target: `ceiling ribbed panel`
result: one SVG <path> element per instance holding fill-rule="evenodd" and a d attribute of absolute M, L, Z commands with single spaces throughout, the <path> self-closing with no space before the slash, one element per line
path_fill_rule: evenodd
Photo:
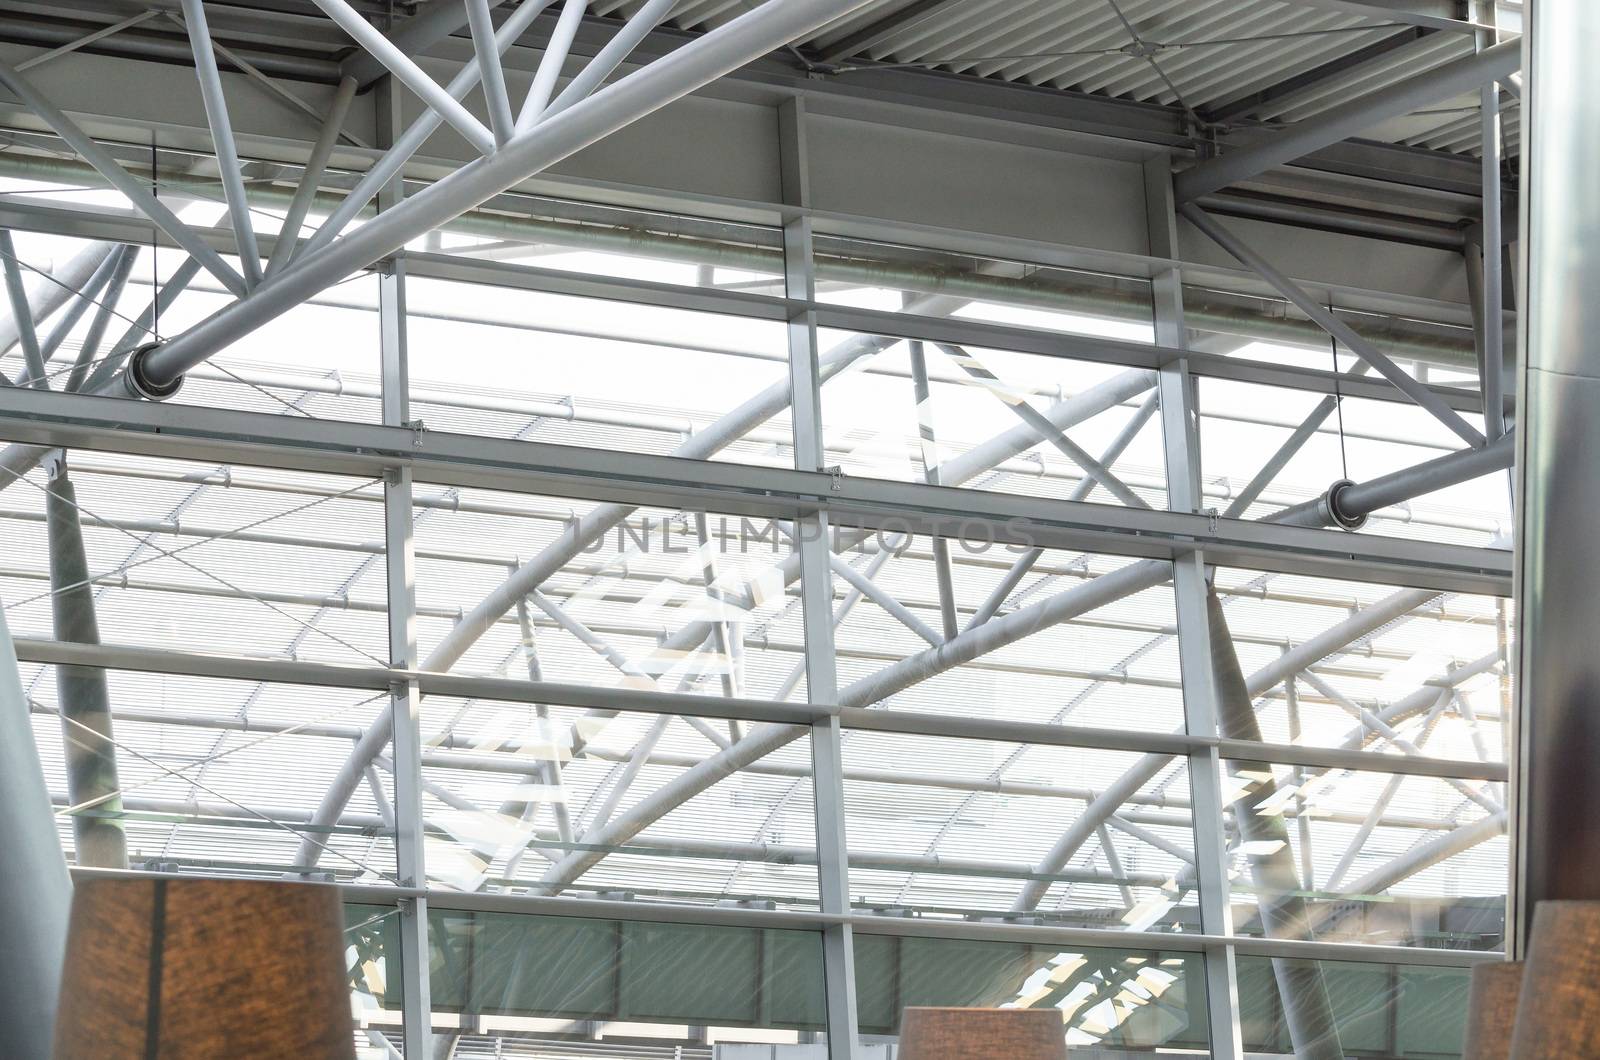
<path fill-rule="evenodd" d="M 827 27 L 799 46 L 802 53 L 845 68 L 834 76 L 848 79 L 854 67 L 887 63 L 1189 109 L 1206 122 L 1289 124 L 1309 119 L 1332 107 L 1469 54 L 1476 47 L 1471 35 L 1366 17 L 1295 0 L 972 0 L 878 0 Z M 1451 100 L 1372 130 L 1370 138 L 1465 154 L 1478 154 L 1476 96 Z M 683 0 L 668 21 L 679 29 L 701 30 L 717 26 L 753 6 L 754 0 Z M 599 16 L 626 17 L 638 9 L 642 0 L 598 0 L 591 8 Z M 1505 114 L 1507 147 L 1514 152 L 1518 141 L 1516 107 Z"/>

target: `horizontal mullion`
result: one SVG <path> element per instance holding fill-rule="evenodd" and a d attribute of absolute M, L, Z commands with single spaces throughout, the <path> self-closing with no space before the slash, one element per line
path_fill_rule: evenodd
<path fill-rule="evenodd" d="M 1080 947 L 1198 953 L 1230 948 L 1245 955 L 1433 967 L 1463 967 L 1505 959 L 1502 952 L 1322 942 L 1197 934 L 1079 928 L 1049 925 L 914 917 L 890 917 L 859 913 L 841 914 L 714 905 L 697 905 L 568 897 L 302 882 L 295 886 L 338 886 L 343 900 L 351 904 L 396 906 L 423 897 L 430 909 L 624 921 L 818 932 L 846 923 L 859 934 L 949 939 L 1026 942 Z M 170 873 L 73 868 L 74 878 L 173 878 Z"/>
<path fill-rule="evenodd" d="M 650 689 L 594 686 L 388 668 L 218 655 L 119 645 L 96 645 L 21 637 L 15 641 L 18 660 L 34 664 L 67 665 L 191 676 L 383 691 L 398 683 L 415 682 L 421 694 L 680 716 L 708 717 L 807 725 L 836 713 L 847 729 L 1178 756 L 1213 747 L 1223 758 L 1300 766 L 1460 779 L 1504 781 L 1509 773 L 1503 764 L 1184 735 L 1012 721 L 885 709 L 833 708 L 760 699 L 667 693 Z"/>
<path fill-rule="evenodd" d="M 1331 372 L 1226 356 L 1190 352 L 1159 345 L 1033 329 L 984 321 L 917 315 L 790 299 L 782 296 L 596 275 L 452 255 L 403 251 L 411 276 L 776 321 L 788 320 L 803 312 L 815 312 L 818 326 L 900 338 L 998 348 L 1026 354 L 1152 369 L 1187 356 L 1191 374 L 1312 392 L 1404 404 L 1411 399 L 1383 379 L 1337 376 Z M 0 206 L 0 227 L 142 244 L 150 241 L 149 223 L 128 212 L 107 213 L 85 208 L 48 207 L 14 200 Z M 1481 398 L 1475 391 L 1424 384 L 1453 410 L 1481 413 Z M 231 231 L 221 228 L 195 228 L 196 235 L 221 254 L 238 253 Z M 261 232 L 256 236 L 262 253 L 269 255 L 278 238 Z M 157 232 L 157 241 L 173 247 L 165 236 Z"/>
<path fill-rule="evenodd" d="M 608 277 L 448 255 L 406 252 L 407 268 L 412 277 L 470 282 L 540 292 L 728 314 L 768 320 L 787 320 L 802 312 L 814 313 L 819 327 L 898 338 L 995 348 L 1038 356 L 1080 360 L 1153 370 L 1187 356 L 1192 374 L 1241 380 L 1292 389 L 1408 404 L 1411 399 L 1383 379 L 1355 379 L 1320 370 L 1200 353 L 1147 343 L 1032 329 L 980 320 L 911 314 L 792 299 L 781 296 L 703 288 L 622 277 Z M 1481 412 L 1481 402 L 1476 392 L 1431 385 L 1429 389 L 1458 411 Z"/>
<path fill-rule="evenodd" d="M 1012 546 L 1068 548 L 1123 556 L 1168 559 L 1203 547 L 1213 562 L 1282 572 L 1503 595 L 1510 590 L 1510 554 L 1505 551 L 1143 509 L 678 457 L 181 405 L 166 405 L 0 387 L 0 435 L 17 441 L 181 459 L 198 459 L 375 478 L 392 469 L 410 469 L 418 482 L 786 519 L 803 512 L 826 512 L 837 527 L 991 538 Z"/>

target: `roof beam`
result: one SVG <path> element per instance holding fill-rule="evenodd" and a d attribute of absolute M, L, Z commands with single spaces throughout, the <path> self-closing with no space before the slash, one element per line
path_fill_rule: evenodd
<path fill-rule="evenodd" d="M 1174 191 L 1179 202 L 1195 199 L 1352 137 L 1382 122 L 1479 87 L 1483 83 L 1507 78 L 1521 66 L 1521 41 L 1510 41 L 1440 66 L 1425 73 L 1332 108 L 1312 118 L 1293 125 L 1257 143 L 1200 164 L 1174 176 Z"/>

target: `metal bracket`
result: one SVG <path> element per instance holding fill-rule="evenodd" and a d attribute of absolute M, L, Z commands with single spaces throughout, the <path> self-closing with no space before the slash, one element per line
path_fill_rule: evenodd
<path fill-rule="evenodd" d="M 421 449 L 423 445 L 423 438 L 426 428 L 424 421 L 419 418 L 402 422 L 401 426 L 413 432 L 413 448 Z"/>
<path fill-rule="evenodd" d="M 831 465 L 820 469 L 830 476 L 830 487 L 831 491 L 837 493 L 843 491 L 843 481 L 845 474 L 844 470 L 841 465 Z"/>
<path fill-rule="evenodd" d="M 66 451 L 61 448 L 56 448 L 49 451 L 40 462 L 40 466 L 44 473 L 47 481 L 54 482 L 64 475 L 67 470 Z"/>

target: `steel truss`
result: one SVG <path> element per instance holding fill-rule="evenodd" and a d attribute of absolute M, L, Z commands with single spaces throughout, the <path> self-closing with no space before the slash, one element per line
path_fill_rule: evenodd
<path fill-rule="evenodd" d="M 1490 814 L 1476 822 L 1405 821 L 1442 834 L 1337 890 L 1370 894 L 1503 831 L 1506 813 L 1478 782 L 1508 780 L 1504 765 L 1433 757 L 1396 734 L 1396 723 L 1437 713 L 1458 683 L 1505 665 L 1497 655 L 1432 676 L 1417 691 L 1386 704 L 1345 702 L 1312 669 L 1452 592 L 1510 593 L 1505 552 L 1342 533 L 1386 506 L 1510 467 L 1515 442 L 1492 425 L 1487 440 L 1459 414 L 1480 408 L 1474 396 L 1421 383 L 1188 202 L 1347 135 L 1360 124 L 1516 69 L 1504 44 L 1291 135 L 1178 173 L 1164 153 L 1149 165 L 1157 343 L 1083 339 L 949 317 L 989 288 L 922 290 L 910 316 L 822 304 L 806 181 L 803 104 L 784 105 L 784 202 L 795 210 L 777 249 L 782 293 L 733 295 L 403 252 L 406 246 L 598 139 L 865 2 L 860 0 L 775 1 L 601 88 L 671 5 L 648 2 L 575 79 L 556 89 L 584 4 L 566 2 L 524 103 L 514 106 L 498 57 L 546 5 L 524 2 L 496 29 L 486 0 L 389 39 L 342 0 L 315 0 L 366 52 L 345 65 L 340 106 L 318 133 L 303 187 L 288 203 L 290 237 L 257 240 L 202 3 L 183 7 L 231 228 L 203 233 L 187 225 L 11 66 L 0 61 L 2 82 L 193 261 L 160 297 L 175 297 L 200 269 L 237 299 L 195 327 L 153 347 L 115 346 L 113 369 L 79 374 L 79 394 L 0 388 L 0 435 L 16 443 L 0 459 L 9 486 L 54 447 L 359 475 L 383 481 L 388 665 L 356 667 L 98 645 L 82 627 L 58 626 L 59 641 L 18 641 L 20 659 L 85 674 L 115 669 L 366 690 L 387 694 L 391 708 L 365 729 L 329 727 L 354 748 L 315 813 L 277 815 L 306 826 L 294 867 L 313 872 L 327 848 L 311 837 L 349 826 L 391 828 L 399 858 L 394 886 L 349 888 L 349 899 L 402 908 L 407 1054 L 430 1050 L 427 907 L 805 929 L 823 936 L 831 1056 L 852 1056 L 857 1046 L 852 933 L 920 935 L 1204 953 L 1215 1055 L 1240 1055 L 1239 1028 L 1230 1021 L 1234 956 L 1255 954 L 1300 967 L 1322 959 L 1462 966 L 1489 955 L 1320 943 L 1300 936 L 1235 937 L 1226 874 L 1230 847 L 1256 836 L 1253 810 L 1224 798 L 1229 763 L 1282 763 L 1310 776 L 1361 770 L 1446 779 Z M 670 457 L 423 432 L 409 413 L 405 289 L 417 274 L 724 312 L 787 323 L 789 377 L 689 437 Z M 539 588 L 643 504 L 782 519 L 797 544 L 779 574 L 803 604 L 803 702 L 740 696 L 730 676 L 721 696 L 567 685 L 531 679 L 469 677 L 448 672 L 483 634 L 515 613 L 526 638 L 548 623 L 571 631 L 627 673 L 629 662 Z M 676 765 L 677 778 L 621 810 L 616 795 L 587 827 L 530 830 L 542 872 L 530 892 L 449 894 L 428 888 L 425 799 L 450 800 L 423 768 L 503 769 L 460 748 L 423 746 L 418 703 L 430 695 L 680 717 L 708 729 L 719 750 L 698 760 L 642 748 L 619 766 Z M 843 782 L 871 774 L 845 769 L 840 740 L 850 732 L 893 732 L 1140 753 L 1139 763 L 1107 787 L 1051 790 L 1085 808 L 1037 866 L 967 865 L 937 854 L 894 858 L 847 851 Z M 762 758 L 808 734 L 816 805 L 821 910 L 814 914 L 556 898 L 613 850 L 639 839 L 666 813 L 733 771 L 793 773 Z M 882 707 L 888 697 L 1135 592 L 1171 582 L 1176 597 L 1186 725 L 1165 735 L 951 716 Z M 1110 383 L 1017 409 L 1021 422 L 975 449 L 943 461 L 925 456 L 925 482 L 856 481 L 825 469 L 819 389 L 902 340 L 936 346 L 980 381 L 987 371 L 963 347 L 981 345 L 1127 365 Z M 157 404 L 224 347 L 359 270 L 380 265 L 383 424 L 370 426 Z M 1169 807 L 1190 811 L 1195 844 L 1181 888 L 1201 891 L 1201 934 L 1066 929 L 1019 922 L 894 921 L 853 908 L 849 864 L 921 871 L 1002 870 L 1026 880 L 1012 913 L 1031 913 L 1053 884 L 1068 879 L 1161 886 L 1115 864 L 1107 827 L 1148 841 Z M 601 500 L 550 548 L 522 563 L 425 660 L 417 655 L 414 574 L 417 483 Z M 1385 379 L 1256 366 L 1188 349 L 1177 219 L 1181 213 L 1356 352 Z M 1034 550 L 1015 565 L 1020 580 L 1048 547 L 1105 553 L 1137 561 L 1006 611 L 1004 592 L 962 628 L 943 553 L 938 599 L 916 606 L 828 549 L 830 527 L 857 546 L 875 530 L 940 537 L 971 521 Z M 1240 679 L 1233 709 L 1209 688 L 1213 662 L 1233 653 L 1226 627 L 1206 622 L 1207 573 L 1218 565 L 1407 585 Z M 1421 404 L 1470 447 L 1365 483 L 1335 483 L 1324 496 L 1253 522 L 1239 518 L 1345 395 Z M 1261 380 L 1332 395 L 1219 518 L 1199 480 L 1195 377 Z M 411 127 L 379 121 L 386 151 L 318 231 L 298 238 L 354 88 L 383 74 L 384 107 L 402 84 L 429 107 Z M 1076 424 L 1130 402 L 1162 417 L 1170 511 L 1151 511 L 1114 467 L 1125 439 L 1097 456 L 1070 440 Z M 860 599 L 885 609 L 928 646 L 842 688 L 835 671 L 835 627 Z M 1296 695 L 1302 681 L 1357 717 L 1342 747 L 1264 742 L 1251 703 Z M 1074 499 L 1057 501 L 975 491 L 971 482 L 1044 440 L 1077 467 Z M 29 293 L 6 246 L 11 333 L 28 363 L 17 383 L 45 384 L 53 338 L 33 333 L 67 298 Z M 405 161 L 443 123 L 483 156 L 413 195 L 401 195 Z M 709 460 L 783 410 L 791 413 L 795 471 Z M 437 84 L 408 53 L 468 23 L 476 57 L 448 87 Z M 66 291 L 126 284 L 119 253 L 105 246 L 62 272 Z M 661 652 L 740 651 L 728 624 L 696 620 L 665 637 Z M 376 766 L 394 778 L 389 817 L 366 820 L 345 805 Z M 1484 299 L 1483 392 L 1498 400 L 1498 298 Z M 794 856 L 792 848 L 704 841 L 677 844 L 714 857 Z M 1144 790 L 1177 760 L 1190 778 L 1188 800 Z M 1109 861 L 1106 872 L 1067 869 L 1097 834 Z M 488 124 L 460 103 L 481 81 Z M 43 210 L 27 220 L 75 226 L 82 219 Z M 922 419 L 923 453 L 938 453 L 936 424 Z M 1297 1047 L 1317 1013 L 1291 1012 Z M 819 352 L 822 327 L 855 336 Z M 911 376 L 925 400 L 928 370 L 915 354 Z M 1117 507 L 1085 500 L 1096 487 L 1123 501 Z M 214 720 L 164 715 L 164 722 L 205 727 Z M 376 200 L 377 212 L 359 228 L 343 230 Z M 1497 244 L 1498 202 L 1482 229 Z M 1362 824 L 1398 823 L 1377 806 Z M 105 725 L 140 714 L 108 706 Z M 130 808 L 174 809 L 130 795 Z M 154 400 L 112 405 L 91 394 Z M 726 738 L 701 719 L 728 722 Z"/>

